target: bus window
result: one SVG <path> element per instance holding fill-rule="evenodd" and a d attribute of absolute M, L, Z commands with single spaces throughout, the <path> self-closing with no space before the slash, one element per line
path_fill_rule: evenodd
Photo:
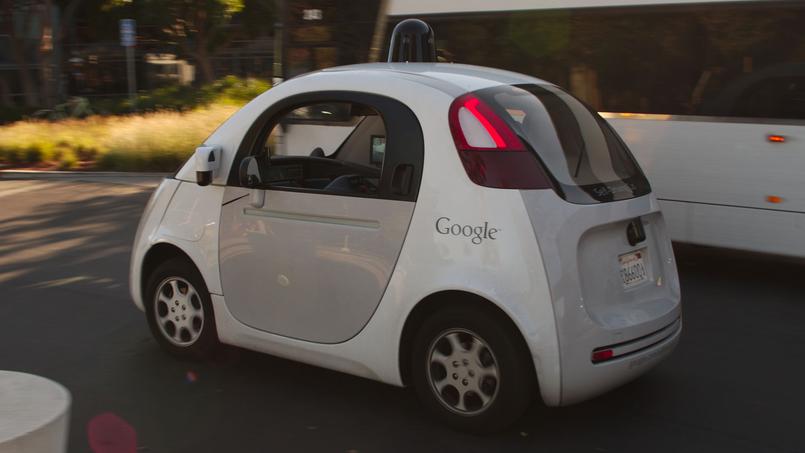
<path fill-rule="evenodd" d="M 731 116 L 762 118 L 805 119 L 805 76 L 797 78 L 776 78 L 757 83 L 748 90 L 737 100 Z"/>
<path fill-rule="evenodd" d="M 571 92 L 599 112 L 729 116 L 751 118 L 805 119 L 800 101 L 805 70 L 795 72 L 793 67 L 804 63 L 803 47 L 794 44 L 801 42 L 801 28 L 805 20 L 805 2 L 765 1 L 747 1 L 731 3 L 643 5 L 515 11 L 506 10 L 461 14 L 418 15 L 434 27 L 439 55 L 449 55 L 451 61 L 497 67 L 527 74 L 570 88 Z M 750 101 L 746 91 L 762 77 L 774 79 L 763 90 L 771 90 L 786 101 L 783 107 L 763 107 L 761 97 Z"/>

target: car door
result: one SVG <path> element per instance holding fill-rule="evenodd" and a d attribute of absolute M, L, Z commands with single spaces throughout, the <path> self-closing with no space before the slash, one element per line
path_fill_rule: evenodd
<path fill-rule="evenodd" d="M 356 93 L 330 92 L 297 96 L 275 104 L 252 127 L 238 151 L 225 192 L 220 225 L 220 263 L 222 286 L 228 309 L 242 323 L 264 331 L 313 342 L 328 343 L 344 342 L 359 332 L 372 316 L 384 293 L 402 247 L 414 209 L 421 176 L 423 145 L 421 128 L 414 114 L 404 104 L 386 97 Z M 241 187 L 237 173 L 241 161 L 251 155 L 268 163 L 262 183 L 256 188 Z"/>

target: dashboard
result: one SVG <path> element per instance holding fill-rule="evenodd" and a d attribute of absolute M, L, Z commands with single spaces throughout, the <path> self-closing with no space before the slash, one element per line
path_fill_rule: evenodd
<path fill-rule="evenodd" d="M 379 183 L 381 170 L 376 167 L 369 167 L 358 164 L 320 157 L 296 156 L 273 156 L 268 167 L 268 177 L 266 182 L 268 186 L 277 188 L 281 187 L 302 189 L 323 190 L 346 193 L 359 193 L 370 194 L 376 192 Z"/>

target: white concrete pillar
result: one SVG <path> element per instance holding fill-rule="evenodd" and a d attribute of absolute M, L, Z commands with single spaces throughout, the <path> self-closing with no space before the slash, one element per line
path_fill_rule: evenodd
<path fill-rule="evenodd" d="M 66 452 L 70 402 L 70 394 L 63 386 L 46 378 L 24 373 L 0 370 L 0 453 L 62 453 Z"/>

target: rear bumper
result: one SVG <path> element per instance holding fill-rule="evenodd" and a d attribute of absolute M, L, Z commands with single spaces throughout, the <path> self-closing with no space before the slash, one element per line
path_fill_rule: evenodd
<path fill-rule="evenodd" d="M 652 333 L 621 343 L 607 346 L 615 350 L 615 355 L 610 359 L 597 363 L 593 363 L 591 353 L 586 356 L 567 358 L 570 363 L 563 364 L 563 371 L 570 373 L 563 381 L 561 404 L 563 406 L 574 404 L 597 396 L 626 383 L 647 372 L 670 354 L 678 343 L 682 332 L 682 320 L 678 317 L 673 323 Z"/>
<path fill-rule="evenodd" d="M 592 361 L 595 364 L 600 364 L 633 355 L 647 349 L 649 349 L 675 334 L 681 327 L 681 319 L 677 318 L 674 322 L 656 331 L 634 339 L 598 347 L 593 350 Z"/>
<path fill-rule="evenodd" d="M 652 195 L 633 199 L 595 205 L 573 205 L 546 191 L 523 191 L 523 197 L 538 241 L 550 287 L 559 347 L 560 388 L 558 397 L 546 400 L 546 404 L 569 405 L 591 398 L 631 380 L 648 370 L 671 352 L 681 333 L 681 294 L 672 249 L 657 202 Z M 618 267 L 619 255 L 644 249 L 646 280 L 638 285 L 624 289 Z M 630 244 L 627 233 L 629 224 L 638 217 L 644 223 L 646 238 L 638 244 Z M 593 364 L 593 351 L 607 349 L 612 355 L 597 356 Z"/>

